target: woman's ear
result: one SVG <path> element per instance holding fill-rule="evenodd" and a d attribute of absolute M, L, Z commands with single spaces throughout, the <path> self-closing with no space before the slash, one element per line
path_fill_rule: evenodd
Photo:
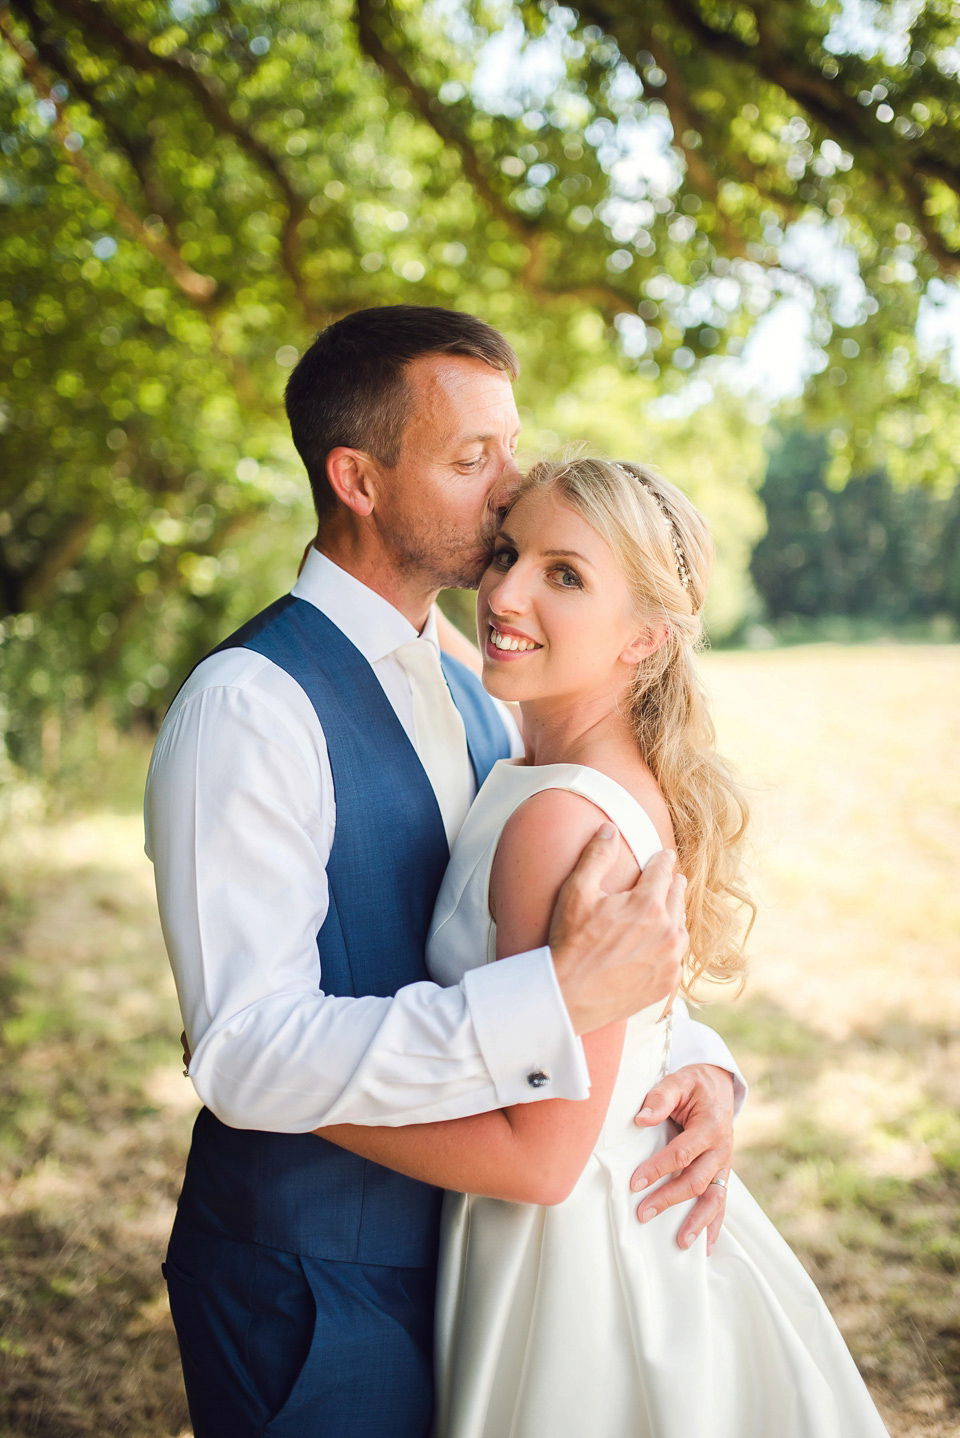
<path fill-rule="evenodd" d="M 345 447 L 336 447 L 327 454 L 326 471 L 328 480 L 339 501 L 359 516 L 366 517 L 372 513 L 375 505 L 377 470 L 375 462 L 364 452 Z"/>
<path fill-rule="evenodd" d="M 664 620 L 647 623 L 621 652 L 619 656 L 621 662 L 632 666 L 638 664 L 661 647 L 666 642 L 669 632 L 669 625 Z"/>

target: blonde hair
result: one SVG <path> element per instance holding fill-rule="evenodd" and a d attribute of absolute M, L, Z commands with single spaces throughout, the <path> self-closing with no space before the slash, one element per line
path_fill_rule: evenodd
<path fill-rule="evenodd" d="M 741 882 L 742 842 L 749 812 L 741 788 L 715 749 L 715 730 L 693 656 L 704 640 L 700 615 L 714 550 L 706 520 L 680 490 L 648 467 L 579 456 L 561 461 L 539 461 L 526 477 L 522 492 L 553 490 L 610 545 L 624 572 L 640 615 L 665 625 L 665 641 L 639 664 L 630 694 L 630 718 L 639 749 L 666 801 L 674 827 L 679 867 L 688 880 L 686 903 L 690 947 L 684 970 L 683 991 L 690 997 L 699 978 L 743 983 L 746 965 L 743 946 L 756 909 Z"/>

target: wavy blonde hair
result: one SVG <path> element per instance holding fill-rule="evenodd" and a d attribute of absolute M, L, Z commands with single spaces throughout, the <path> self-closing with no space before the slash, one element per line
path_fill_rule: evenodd
<path fill-rule="evenodd" d="M 693 657 L 703 643 L 701 613 L 714 550 L 706 520 L 678 488 L 648 467 L 580 456 L 537 463 L 526 477 L 522 491 L 554 491 L 610 545 L 629 584 L 640 616 L 665 626 L 665 641 L 639 664 L 630 694 L 630 718 L 639 748 L 666 801 L 674 827 L 679 867 L 688 880 L 686 903 L 690 948 L 684 968 L 683 992 L 690 998 L 699 978 L 743 984 L 746 966 L 743 946 L 756 910 L 741 880 L 742 844 L 749 813 L 744 794 L 725 762 L 716 754 L 714 726 Z"/>

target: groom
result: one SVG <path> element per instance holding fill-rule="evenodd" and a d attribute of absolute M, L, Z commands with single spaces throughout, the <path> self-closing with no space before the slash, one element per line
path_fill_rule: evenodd
<path fill-rule="evenodd" d="M 578 1036 L 638 1010 L 664 992 L 684 950 L 682 885 L 665 854 L 653 859 L 626 903 L 605 898 L 599 884 L 616 848 L 609 825 L 593 840 L 559 898 L 548 948 L 473 969 L 458 988 L 441 989 L 427 981 L 423 956 L 430 916 L 453 838 L 476 790 L 496 759 L 523 751 L 515 726 L 462 662 L 440 653 L 435 595 L 443 587 L 476 585 L 486 564 L 499 512 L 517 486 L 516 357 L 501 335 L 475 318 L 438 309 L 403 306 L 356 312 L 323 331 L 292 373 L 286 397 L 294 440 L 310 475 L 319 530 L 293 591 L 247 624 L 196 667 L 165 718 L 151 763 L 146 799 L 147 850 L 155 864 L 159 906 L 192 1057 L 189 1072 L 202 1100 L 165 1267 L 196 1438 L 389 1438 L 426 1438 L 432 1415 L 431 1336 L 440 1192 L 327 1144 L 311 1130 L 335 1123 L 405 1125 L 551 1097 L 585 1098 L 589 1081 Z M 674 1113 L 685 1132 L 642 1171 L 647 1182 L 683 1169 L 649 1201 L 653 1210 L 704 1193 L 680 1239 L 719 1225 L 730 1144 L 733 1063 L 713 1032 L 688 1021 L 677 1023 L 673 1074 L 647 1098 L 647 1122 Z"/>

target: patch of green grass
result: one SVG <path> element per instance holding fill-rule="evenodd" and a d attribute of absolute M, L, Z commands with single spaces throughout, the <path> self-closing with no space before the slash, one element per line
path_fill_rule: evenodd
<path fill-rule="evenodd" d="M 722 1034 L 728 1044 L 738 1052 L 747 1051 L 758 1056 L 808 1060 L 815 1060 L 822 1046 L 822 1038 L 810 1027 L 769 1000 L 752 998 L 748 1002 L 704 1008 L 699 1016 Z"/>
<path fill-rule="evenodd" d="M 932 1105 L 916 1115 L 909 1127 L 909 1132 L 924 1143 L 938 1167 L 944 1174 L 960 1176 L 960 1115 L 954 1110 Z"/>

